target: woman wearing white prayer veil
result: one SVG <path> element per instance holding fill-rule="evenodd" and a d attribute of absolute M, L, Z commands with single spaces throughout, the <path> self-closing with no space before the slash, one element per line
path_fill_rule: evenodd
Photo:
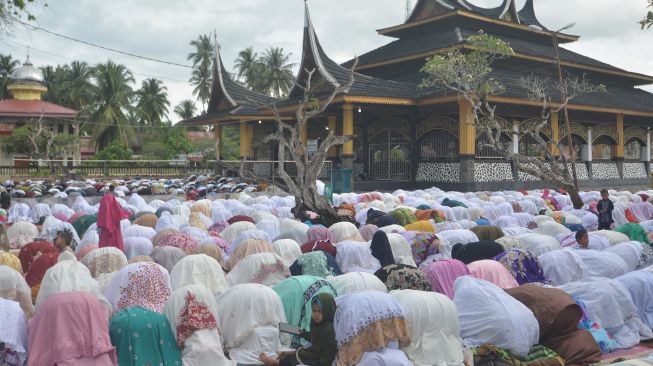
<path fill-rule="evenodd" d="M 237 263 L 226 276 L 229 286 L 245 283 L 257 283 L 272 287 L 290 276 L 288 267 L 281 257 L 274 253 L 265 252 L 249 255 Z"/>
<path fill-rule="evenodd" d="M 469 276 L 464 276 L 456 279 L 454 286 L 455 290 L 454 301 L 457 308 L 462 337 L 466 346 L 480 346 L 486 344 L 491 344 L 504 349 L 518 356 L 526 356 L 531 348 L 539 342 L 539 325 L 532 311 L 492 283 Z"/>
<path fill-rule="evenodd" d="M 240 233 L 250 230 L 256 230 L 255 224 L 245 221 L 240 221 L 232 224 L 222 231 L 219 236 L 226 241 L 231 245 L 231 242 L 237 238 Z"/>
<path fill-rule="evenodd" d="M 642 245 L 649 245 L 636 241 L 631 241 L 622 243 L 607 248 L 603 251 L 618 255 L 628 266 L 628 272 L 641 268 L 642 260 L 642 252 L 643 248 Z"/>
<path fill-rule="evenodd" d="M 336 243 L 341 242 L 347 240 L 361 242 L 365 242 L 355 225 L 351 223 L 347 222 L 340 222 L 332 225 L 329 229 L 334 235 Z"/>
<path fill-rule="evenodd" d="M 0 298 L 15 301 L 19 303 L 27 319 L 31 319 L 34 313 L 34 307 L 32 302 L 31 291 L 30 287 L 27 284 L 24 277 L 19 272 L 8 266 L 0 265 Z"/>
<path fill-rule="evenodd" d="M 157 232 L 152 228 L 135 224 L 133 224 L 122 231 L 123 240 L 130 237 L 139 237 L 146 238 L 150 240 L 155 236 Z"/>
<path fill-rule="evenodd" d="M 628 272 L 629 272 L 629 266 L 622 258 L 615 254 L 605 251 L 599 251 L 588 249 L 586 250 L 577 250 L 578 255 L 582 258 L 586 268 L 588 277 L 596 277 L 615 278 Z"/>
<path fill-rule="evenodd" d="M 245 241 L 251 239 L 262 240 L 269 243 L 274 239 L 268 236 L 267 233 L 261 230 L 256 229 L 254 230 L 250 230 L 244 231 L 239 233 L 238 236 L 229 243 L 228 254 L 233 253 L 240 244 Z"/>
<path fill-rule="evenodd" d="M 463 347 L 458 319 L 458 314 L 455 304 L 447 296 L 437 293 L 412 290 L 400 290 L 389 292 L 405 309 L 408 329 L 411 333 L 411 344 L 402 349 L 415 366 L 438 366 L 442 365 L 449 366 L 462 366 L 464 362 Z"/>
<path fill-rule="evenodd" d="M 236 365 L 233 361 L 226 358 L 223 351 L 218 320 L 218 314 L 217 305 L 213 296 L 206 287 L 199 285 L 188 285 L 174 291 L 165 304 L 164 313 L 168 319 L 172 330 L 182 354 L 183 366 L 197 366 L 210 365 L 223 366 Z"/>
<path fill-rule="evenodd" d="M 223 293 L 229 287 L 223 270 L 219 263 L 214 259 L 204 254 L 193 254 L 182 258 L 173 268 L 170 274 L 171 285 L 173 290 L 191 284 L 198 284 L 207 287 L 212 293 L 216 297 Z"/>
<path fill-rule="evenodd" d="M 626 349 L 635 346 L 642 340 L 650 339 L 653 335 L 652 329 L 645 325 L 639 317 L 639 313 L 628 290 L 618 280 L 596 277 L 584 279 L 558 287 L 573 296 L 579 298 L 586 306 L 589 317 L 597 322 L 612 336 L 622 349 Z"/>
<path fill-rule="evenodd" d="M 25 245 L 33 241 L 39 236 L 37 227 L 33 224 L 27 221 L 20 221 L 10 226 L 7 230 L 7 237 L 9 241 L 10 248 L 20 248 Z"/>
<path fill-rule="evenodd" d="M 538 256 L 551 251 L 556 250 L 562 249 L 562 247 L 557 239 L 553 237 L 546 235 L 534 233 L 517 236 L 523 246 L 520 248 L 529 250 Z"/>
<path fill-rule="evenodd" d="M 577 250 L 564 249 L 548 252 L 537 257 L 540 262 L 546 279 L 550 281 L 553 286 L 560 286 L 575 281 L 579 280 L 587 276 L 587 269 Z"/>
<path fill-rule="evenodd" d="M 81 241 L 76 231 L 72 225 L 68 222 L 62 221 L 53 216 L 47 217 L 42 226 L 40 237 L 51 242 L 54 242 L 58 232 L 68 230 L 73 234 L 73 239 L 77 244 Z"/>
<path fill-rule="evenodd" d="M 333 277 L 328 277 L 327 280 L 333 284 L 339 295 L 367 291 L 378 291 L 386 293 L 388 292 L 385 284 L 376 276 L 370 273 L 362 272 L 352 272 Z"/>
<path fill-rule="evenodd" d="M 609 241 L 610 245 L 615 245 L 624 242 L 632 241 L 628 236 L 622 233 L 616 231 L 610 230 L 600 230 L 591 233 L 591 236 L 599 236 Z"/>
<path fill-rule="evenodd" d="M 260 354 L 264 353 L 272 357 L 276 357 L 278 352 L 282 350 L 278 325 L 286 322 L 285 310 L 278 294 L 269 287 L 258 284 L 240 284 L 230 288 L 217 299 L 218 315 L 218 322 L 222 330 L 222 337 L 225 351 L 229 353 L 230 359 L 244 365 L 253 365 L 260 364 L 259 359 Z"/>
<path fill-rule="evenodd" d="M 282 239 L 280 240 L 275 240 L 271 245 L 273 248 L 275 253 L 281 257 L 288 266 L 292 265 L 296 259 L 302 255 L 301 248 L 298 243 L 291 239 Z"/>
<path fill-rule="evenodd" d="M 256 225 L 257 229 L 261 230 L 267 234 L 268 241 L 273 240 L 280 234 L 279 228 L 279 224 L 277 220 L 265 219 L 257 222 Z"/>
<path fill-rule="evenodd" d="M 97 214 L 99 210 L 95 207 L 90 205 L 83 196 L 80 196 L 76 197 L 74 202 L 72 206 L 70 207 L 77 213 L 82 213 L 85 215 L 93 215 Z"/>
<path fill-rule="evenodd" d="M 158 233 L 165 230 L 170 229 L 179 230 L 180 228 L 178 224 L 175 221 L 172 216 L 169 212 L 163 212 L 157 221 L 155 228 L 155 231 Z"/>
<path fill-rule="evenodd" d="M 35 303 L 35 307 L 38 313 L 39 306 L 44 303 L 49 296 L 57 293 L 74 291 L 87 292 L 97 297 L 107 310 L 107 314 L 111 314 L 112 307 L 103 294 L 97 281 L 93 279 L 88 268 L 81 263 L 74 260 L 66 260 L 57 263 L 46 272 L 41 284 Z"/>
<path fill-rule="evenodd" d="M 22 366 L 27 364 L 28 352 L 28 323 L 26 318 L 18 303 L 13 301 L 0 298 L 0 314 L 2 314 L 2 322 L 0 328 L 0 359 L 3 365 L 11 365 Z"/>
<path fill-rule="evenodd" d="M 8 211 L 8 223 L 13 223 L 14 224 L 22 221 L 31 222 L 30 215 L 30 208 L 27 204 L 19 202 L 14 202 L 11 206 Z"/>
<path fill-rule="evenodd" d="M 633 300 L 634 305 L 637 307 L 641 319 L 647 326 L 653 328 L 653 273 L 639 270 L 631 272 L 616 278 L 629 292 Z"/>
<path fill-rule="evenodd" d="M 335 245 L 337 250 L 336 261 L 343 273 L 354 272 L 364 272 L 373 273 L 381 268 L 380 262 L 372 254 L 371 248 L 369 243 L 354 241 L 342 241 Z"/>
<path fill-rule="evenodd" d="M 49 205 L 44 203 L 37 203 L 30 211 L 31 221 L 34 223 L 39 223 L 43 221 L 46 217 L 51 215 L 51 211 Z"/>

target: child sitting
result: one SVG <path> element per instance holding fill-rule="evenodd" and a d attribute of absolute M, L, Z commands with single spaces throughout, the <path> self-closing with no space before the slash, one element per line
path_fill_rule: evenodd
<path fill-rule="evenodd" d="M 261 354 L 259 359 L 267 366 L 295 366 L 301 364 L 312 366 L 330 366 L 334 360 L 338 351 L 333 323 L 336 307 L 335 301 L 332 295 L 327 293 L 321 293 L 311 299 L 312 313 L 311 332 L 302 331 L 301 336 L 311 342 L 311 346 L 307 348 L 302 347 L 294 351 L 288 351 L 279 353 L 276 359 L 268 356 L 265 354 Z"/>

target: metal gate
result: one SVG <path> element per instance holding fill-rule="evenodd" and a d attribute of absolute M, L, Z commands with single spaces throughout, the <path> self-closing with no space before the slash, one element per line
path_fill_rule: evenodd
<path fill-rule="evenodd" d="M 411 177 L 411 150 L 410 139 L 399 131 L 392 129 L 383 129 L 372 137 L 369 143 L 369 158 L 370 176 L 372 180 L 380 180 L 409 181 Z"/>

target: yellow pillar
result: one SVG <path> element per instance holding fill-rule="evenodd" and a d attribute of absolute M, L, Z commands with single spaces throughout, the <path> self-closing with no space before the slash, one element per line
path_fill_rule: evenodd
<path fill-rule="evenodd" d="M 249 126 L 246 121 L 240 121 L 240 152 L 241 158 L 245 157 L 249 159 L 253 159 L 252 152 L 252 136 L 253 126 Z"/>
<path fill-rule="evenodd" d="M 343 136 L 349 136 L 353 135 L 354 123 L 353 104 L 344 104 L 343 107 Z M 353 141 L 348 141 L 343 146 L 343 157 L 353 157 Z"/>
<path fill-rule="evenodd" d="M 559 154 L 557 143 L 558 143 L 560 138 L 559 131 L 559 113 L 557 112 L 551 112 L 551 126 L 552 136 L 551 151 L 553 156 L 558 156 Z"/>
<path fill-rule="evenodd" d="M 624 114 L 617 114 L 616 118 L 617 138 L 617 147 L 615 157 L 619 159 L 624 159 L 624 147 L 625 143 L 624 138 Z"/>
<path fill-rule="evenodd" d="M 476 150 L 476 131 L 475 120 L 471 104 L 465 99 L 461 98 L 459 102 L 459 152 L 460 156 L 464 156 L 471 157 L 475 156 Z"/>
<path fill-rule="evenodd" d="M 335 135 L 336 133 L 336 116 L 328 116 L 328 127 L 331 132 Z M 337 150 L 335 146 L 330 148 L 328 152 L 328 156 L 329 158 L 333 158 L 337 156 Z"/>

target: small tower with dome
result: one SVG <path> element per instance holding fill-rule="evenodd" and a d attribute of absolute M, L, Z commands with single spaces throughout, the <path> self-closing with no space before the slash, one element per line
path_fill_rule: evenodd
<path fill-rule="evenodd" d="M 44 84 L 44 80 L 43 73 L 31 63 L 28 55 L 26 60 L 22 66 L 13 71 L 10 77 L 12 83 L 6 87 L 14 100 L 41 100 L 44 93 L 47 92 L 47 88 Z"/>

